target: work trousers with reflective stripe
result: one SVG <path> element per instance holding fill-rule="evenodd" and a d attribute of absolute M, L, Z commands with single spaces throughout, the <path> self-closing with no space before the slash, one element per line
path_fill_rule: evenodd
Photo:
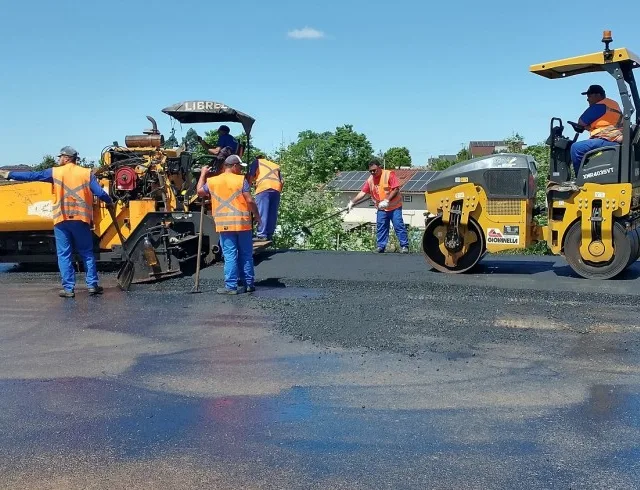
<path fill-rule="evenodd" d="M 281 193 L 271 188 L 271 190 L 263 191 L 255 195 L 255 200 L 259 213 L 261 221 L 261 225 L 257 229 L 257 238 L 263 238 L 272 239 L 276 227 Z"/>
<path fill-rule="evenodd" d="M 409 245 L 408 237 L 402 214 L 402 206 L 391 211 L 377 210 L 377 244 L 378 248 L 385 249 L 388 241 L 389 233 L 389 226 L 391 222 L 401 247 L 408 247 Z"/>
<path fill-rule="evenodd" d="M 254 285 L 253 239 L 251 230 L 236 232 L 220 232 L 220 239 L 224 261 L 225 288 L 231 290 L 237 290 L 239 280 L 249 287 Z"/>
<path fill-rule="evenodd" d="M 82 259 L 85 267 L 86 275 L 86 283 L 87 287 L 96 287 L 98 284 L 98 278 L 96 262 L 93 250 L 93 241 L 92 232 L 88 224 L 77 220 L 67 220 L 55 225 L 54 230 L 59 268 L 61 276 L 63 288 L 68 291 L 74 290 L 75 286 L 75 271 L 73 266 L 72 255 L 75 250 Z"/>

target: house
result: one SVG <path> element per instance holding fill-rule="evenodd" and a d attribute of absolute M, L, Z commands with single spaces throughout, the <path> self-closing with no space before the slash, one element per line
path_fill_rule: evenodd
<path fill-rule="evenodd" d="M 394 171 L 400 183 L 403 200 L 403 217 L 405 224 L 413 228 L 424 228 L 426 207 L 425 194 L 427 183 L 439 173 L 435 171 L 427 171 L 419 169 L 399 169 Z M 351 199 L 355 198 L 370 174 L 366 171 L 345 171 L 338 173 L 326 186 L 338 192 L 337 205 L 344 208 Z M 376 210 L 372 201 L 362 203 L 355 207 L 348 213 L 342 214 L 346 229 L 353 228 L 366 223 L 376 224 Z"/>
<path fill-rule="evenodd" d="M 507 145 L 505 141 L 470 141 L 469 146 L 469 152 L 472 158 L 490 155 L 495 153 L 507 151 Z"/>

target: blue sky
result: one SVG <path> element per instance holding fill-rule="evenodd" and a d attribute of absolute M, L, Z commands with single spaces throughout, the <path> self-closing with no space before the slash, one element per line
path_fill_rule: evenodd
<path fill-rule="evenodd" d="M 325 1 L 244 0 L 240 2 L 111 0 L 106 2 L 40 1 L 6 2 L 2 10 L 3 47 L 0 51 L 0 141 L 0 165 L 39 162 L 45 154 L 55 154 L 63 145 L 72 145 L 87 159 L 97 159 L 103 147 L 150 127 L 145 115 L 154 117 L 166 138 L 170 135 L 171 121 L 160 109 L 183 100 L 218 100 L 257 118 L 253 130 L 254 144 L 268 151 L 293 140 L 304 130 L 326 131 L 346 123 L 367 135 L 376 151 L 393 146 L 408 146 L 415 165 L 423 165 L 429 156 L 456 152 L 471 139 L 502 139 L 518 131 L 529 144 L 545 140 L 552 115 L 575 121 L 587 104 L 581 93 L 592 83 L 600 83 L 612 94 L 616 87 L 608 74 L 586 75 L 550 81 L 527 71 L 531 64 L 600 50 L 602 30 L 613 30 L 614 47 L 624 46 L 640 53 L 637 25 L 640 3 L 626 2 L 624 15 L 603 15 L 602 3 L 590 0 L 577 3 L 544 1 L 434 2 L 403 0 L 385 2 L 358 0 Z M 174 123 L 179 139 L 190 127 Z M 216 125 L 194 125 L 200 135 Z M 233 125 L 232 132 L 240 133 L 240 125 Z"/>

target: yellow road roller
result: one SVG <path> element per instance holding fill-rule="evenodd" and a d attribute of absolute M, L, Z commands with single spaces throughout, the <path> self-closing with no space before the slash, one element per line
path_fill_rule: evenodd
<path fill-rule="evenodd" d="M 536 208 L 536 191 L 537 163 L 531 156 L 517 153 L 494 154 L 458 163 L 440 173 L 428 183 L 425 194 L 427 208 L 422 247 L 427 262 L 436 270 L 449 273 L 462 273 L 470 270 L 487 253 L 526 248 L 536 242 L 545 241 L 552 253 L 563 256 L 576 274 L 589 279 L 609 279 L 615 277 L 640 257 L 640 118 L 636 110 L 640 105 L 640 100 L 633 70 L 640 65 L 639 57 L 625 48 L 609 48 L 612 41 L 611 32 L 605 31 L 602 40 L 606 47 L 600 52 L 532 65 L 529 71 L 550 80 L 589 73 L 607 72 L 615 79 L 621 102 L 619 129 L 622 133 L 622 142 L 586 152 L 576 173 L 573 169 L 570 150 L 584 128 L 577 123 L 568 121 L 575 131 L 574 138 L 565 137 L 562 119 L 552 117 L 547 142 L 550 148 L 549 181 L 546 190 L 546 206 Z M 547 224 L 543 226 L 536 223 L 535 216 L 546 214 Z"/>

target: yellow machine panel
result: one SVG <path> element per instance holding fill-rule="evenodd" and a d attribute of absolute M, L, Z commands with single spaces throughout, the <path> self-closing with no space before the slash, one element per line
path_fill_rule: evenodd
<path fill-rule="evenodd" d="M 3 208 L 0 224 L 0 232 L 20 232 L 52 230 L 52 206 L 54 198 L 52 185 L 39 182 L 20 183 L 10 182 L 0 186 L 0 202 Z"/>

